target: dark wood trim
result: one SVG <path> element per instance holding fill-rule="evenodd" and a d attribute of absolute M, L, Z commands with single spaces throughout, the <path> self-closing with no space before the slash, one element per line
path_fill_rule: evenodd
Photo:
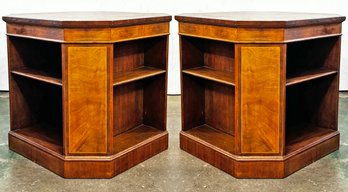
<path fill-rule="evenodd" d="M 218 19 L 214 18 L 214 13 L 210 14 L 211 13 L 193 14 L 184 14 L 176 15 L 175 19 L 180 22 L 194 23 L 197 24 L 206 24 L 210 25 L 230 27 L 259 28 L 287 28 L 304 26 L 317 25 L 336 23 L 340 23 L 344 21 L 347 17 L 333 14 L 323 14 L 321 18 L 309 19 L 290 19 L 291 15 L 287 17 L 289 13 L 281 12 L 270 12 L 272 13 L 280 15 L 284 15 L 284 19 L 277 20 L 258 20 L 257 16 L 255 16 L 254 21 L 252 17 L 250 20 L 242 19 L 238 19 L 238 16 L 236 15 L 234 20 L 232 15 L 231 17 L 226 16 L 225 19 L 221 19 L 225 16 L 217 17 Z M 267 15 L 269 12 L 259 12 L 260 16 Z M 238 12 L 242 15 L 248 15 L 248 12 Z M 252 14 L 254 12 L 249 12 Z"/>
<path fill-rule="evenodd" d="M 15 14 L 1 17 L 7 23 L 13 23 L 23 25 L 46 26 L 52 27 L 63 28 L 89 28 L 94 27 L 98 28 L 127 26 L 156 23 L 167 22 L 172 21 L 172 16 L 165 14 L 146 14 L 134 13 L 132 16 L 132 13 L 125 13 L 129 17 L 122 15 L 124 13 L 111 12 L 79 12 L 64 12 L 58 13 L 51 13 L 29 14 Z M 81 18 L 79 19 L 75 19 L 71 18 L 70 20 L 60 16 L 64 15 L 68 15 L 70 14 L 78 14 L 82 16 L 76 16 Z M 85 19 L 83 15 L 91 15 L 95 14 L 96 19 Z M 110 18 L 106 19 L 98 19 L 98 15 L 101 16 L 106 15 L 110 13 Z M 47 17 L 53 19 L 43 19 L 43 15 L 47 14 Z M 119 14 L 119 18 L 114 14 Z"/>

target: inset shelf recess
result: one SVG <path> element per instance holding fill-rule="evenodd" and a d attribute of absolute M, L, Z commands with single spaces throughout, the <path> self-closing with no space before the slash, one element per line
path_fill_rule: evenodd
<path fill-rule="evenodd" d="M 207 67 L 199 67 L 195 68 L 187 69 L 183 70 L 183 73 L 198 77 L 221 83 L 229 85 L 235 86 L 234 80 L 233 76 L 228 73 L 211 69 Z"/>

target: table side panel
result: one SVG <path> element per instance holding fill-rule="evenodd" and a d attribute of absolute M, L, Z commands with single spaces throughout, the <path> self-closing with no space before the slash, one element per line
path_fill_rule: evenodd
<path fill-rule="evenodd" d="M 278 154 L 282 153 L 282 147 L 281 143 L 282 133 L 282 115 L 281 111 L 282 103 L 281 104 L 282 89 L 281 66 L 281 61 L 282 50 L 280 46 L 268 46 L 246 45 L 239 48 L 240 60 L 240 82 L 239 87 L 240 95 L 240 134 L 240 151 L 242 155 L 251 154 L 263 154 L 265 155 Z"/>
<path fill-rule="evenodd" d="M 63 86 L 65 86 L 64 101 L 66 109 L 65 120 L 66 125 L 65 136 L 67 138 L 67 142 L 66 146 L 68 154 L 107 154 L 108 120 L 108 70 L 109 56 L 111 53 L 111 47 L 108 45 L 91 45 L 87 46 L 75 45 L 67 45 L 65 49 L 67 62 L 64 67 L 66 71 Z"/>

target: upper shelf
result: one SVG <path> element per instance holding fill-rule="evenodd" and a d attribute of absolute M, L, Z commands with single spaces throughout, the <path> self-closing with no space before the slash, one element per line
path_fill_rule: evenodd
<path fill-rule="evenodd" d="M 231 74 L 224 72 L 218 71 L 205 67 L 197 67 L 199 68 L 195 68 L 187 69 L 183 70 L 183 73 L 206 79 L 221 83 L 229 85 L 235 86 L 235 82 L 233 77 Z"/>
<path fill-rule="evenodd" d="M 144 66 L 146 67 L 143 67 L 130 71 L 123 72 L 114 74 L 114 81 L 113 85 L 115 86 L 127 83 L 138 80 L 154 76 L 165 73 L 166 72 L 165 70 Z"/>
<path fill-rule="evenodd" d="M 320 69 L 316 69 L 318 70 L 313 70 L 305 72 L 306 73 L 297 74 L 293 76 L 287 78 L 286 82 L 286 86 L 288 86 L 300 83 L 311 80 L 316 79 L 323 77 L 328 76 L 335 74 L 337 74 L 337 72 L 336 70 Z"/>
<path fill-rule="evenodd" d="M 11 73 L 16 75 L 32 79 L 48 83 L 60 86 L 62 86 L 62 79 L 53 74 L 48 73 L 44 71 L 37 70 L 25 68 L 21 69 L 12 70 Z"/>

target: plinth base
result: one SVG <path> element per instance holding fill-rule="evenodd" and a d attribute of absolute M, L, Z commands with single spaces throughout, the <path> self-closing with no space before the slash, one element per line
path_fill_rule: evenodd
<path fill-rule="evenodd" d="M 141 142 L 116 154 L 109 156 L 64 156 L 25 137 L 15 132 L 11 131 L 9 134 L 9 145 L 10 149 L 18 153 L 64 178 L 111 178 L 146 160 L 147 159 L 167 149 L 168 147 L 168 134 L 166 130 Z"/>
<path fill-rule="evenodd" d="M 238 156 L 220 148 L 198 137 L 183 131 L 180 134 L 180 145 L 181 149 L 216 167 L 237 178 L 265 178 L 269 179 L 273 178 L 275 179 L 284 178 L 319 159 L 332 152 L 338 149 L 339 145 L 339 132 L 335 131 L 302 146 L 296 150 L 289 153 L 283 156 Z"/>

